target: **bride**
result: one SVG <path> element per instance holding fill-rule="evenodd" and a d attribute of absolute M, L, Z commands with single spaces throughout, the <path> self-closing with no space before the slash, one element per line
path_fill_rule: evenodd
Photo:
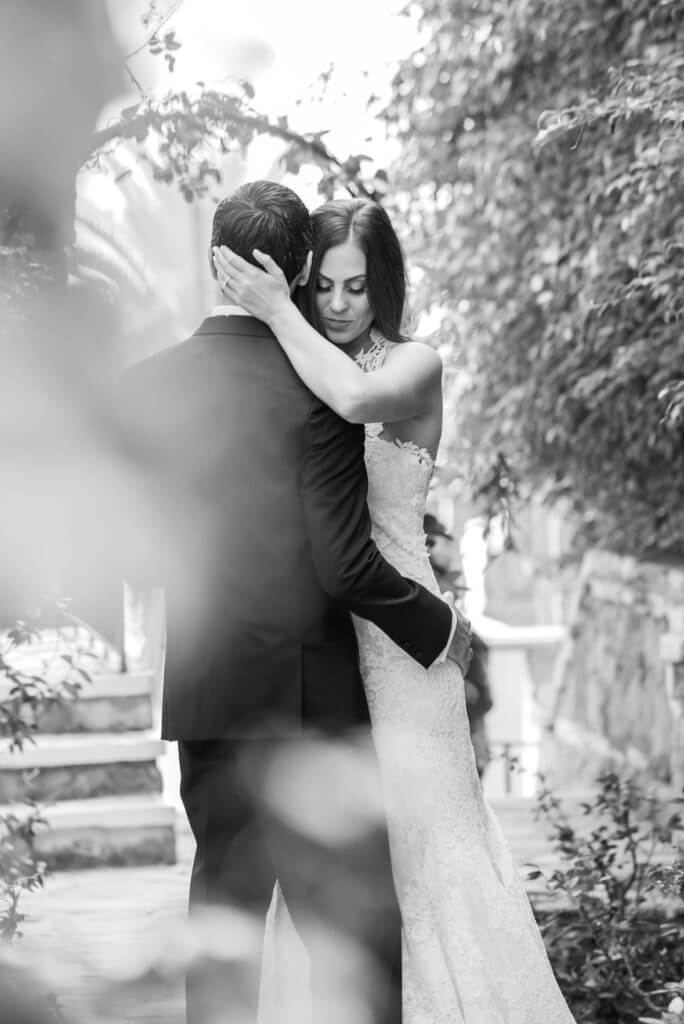
<path fill-rule="evenodd" d="M 497 821 L 483 797 L 469 735 L 462 676 L 449 662 L 424 671 L 369 622 L 355 619 L 361 667 L 383 781 L 394 876 L 403 924 L 403 1024 L 573 1024 L 573 1019 L 556 982 L 523 887 Z M 304 316 L 290 298 L 285 276 L 266 253 L 253 252 L 265 273 L 224 247 L 213 252 L 219 279 L 227 298 L 270 326 L 294 368 L 312 392 L 345 419 L 366 425 L 366 458 L 374 538 L 382 554 L 401 571 L 439 593 L 428 559 L 422 521 L 442 428 L 441 360 L 432 347 L 406 339 L 401 331 L 406 289 L 403 257 L 396 234 L 384 209 L 371 201 L 354 199 L 326 203 L 313 213 L 314 241 L 310 283 L 299 298 Z"/>

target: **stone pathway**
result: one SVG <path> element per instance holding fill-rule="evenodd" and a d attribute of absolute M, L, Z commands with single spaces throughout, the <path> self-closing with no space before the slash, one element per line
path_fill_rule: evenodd
<path fill-rule="evenodd" d="M 148 1024 L 185 1024 L 182 984 L 176 980 L 150 979 L 128 991 L 125 980 L 139 974 L 142 966 L 168 958 L 186 916 L 187 887 L 193 848 L 192 838 L 182 823 L 179 828 L 178 861 L 174 866 L 162 865 L 122 868 L 106 868 L 58 873 L 48 878 L 44 890 L 23 896 L 22 909 L 27 915 L 18 957 L 36 966 L 52 992 L 56 993 L 67 1024 L 93 1024 L 95 1012 L 90 1002 L 92 993 L 112 985 L 102 1004 L 97 1006 L 97 1016 L 104 1021 L 137 1022 Z"/>
<path fill-rule="evenodd" d="M 24 896 L 22 907 L 27 916 L 23 941 L 17 952 L 18 958 L 35 966 L 52 991 L 56 993 L 67 1024 L 92 1024 L 96 1020 L 132 1024 L 184 1024 L 182 985 L 175 979 L 156 974 L 132 986 L 121 982 L 140 974 L 142 967 L 162 960 L 171 965 L 181 953 L 182 929 L 186 914 L 186 893 L 194 843 L 183 821 L 179 819 L 177 865 L 105 869 L 57 873 L 49 878 L 43 891 Z M 533 820 L 531 800 L 495 800 L 496 809 L 519 866 L 534 860 L 547 870 L 551 865 L 545 840 L 546 828 Z M 91 992 L 101 989 L 104 981 L 110 987 L 95 1009 L 89 1000 Z M 540 881 L 530 883 L 539 889 Z"/>

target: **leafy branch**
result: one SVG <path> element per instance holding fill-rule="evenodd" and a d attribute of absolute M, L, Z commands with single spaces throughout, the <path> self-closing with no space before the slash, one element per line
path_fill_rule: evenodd
<path fill-rule="evenodd" d="M 38 856 L 35 847 L 35 840 L 38 830 L 48 825 L 37 805 L 31 801 L 25 801 L 31 809 L 30 813 L 24 816 L 12 811 L 0 815 L 0 916 L 0 941 L 11 942 L 22 938 L 20 929 L 25 917 L 18 907 L 23 892 L 31 892 L 43 887 L 46 865 Z"/>
<path fill-rule="evenodd" d="M 255 137 L 266 135 L 288 144 L 283 159 L 287 171 L 295 174 L 305 162 L 317 165 L 326 171 L 319 189 L 329 196 L 336 185 L 342 185 L 352 195 L 376 198 L 376 193 L 363 183 L 361 176 L 362 155 L 352 156 L 344 160 L 332 153 L 323 140 L 324 132 L 302 134 L 290 128 L 285 116 L 274 121 L 252 109 L 248 104 L 254 94 L 248 83 L 242 83 L 241 92 L 236 95 L 202 88 L 198 95 L 192 96 L 186 91 L 168 94 L 159 101 L 146 98 L 124 110 L 119 118 L 92 136 L 84 162 L 90 164 L 110 145 L 131 140 L 141 145 L 149 140 L 150 144 L 141 154 L 150 164 L 156 179 L 168 183 L 177 178 L 183 195 L 188 201 L 206 194 L 209 180 L 217 182 L 221 179 L 214 158 L 232 152 L 243 152 Z"/>
<path fill-rule="evenodd" d="M 39 668 L 27 667 L 27 648 L 40 637 L 35 625 L 26 620 L 20 620 L 3 637 L 0 646 L 0 736 L 9 737 L 9 750 L 22 750 L 26 742 L 32 743 L 41 718 L 51 707 L 77 699 L 84 684 L 90 682 L 91 677 L 84 665 L 84 660 L 91 654 L 87 647 L 71 644 L 67 651 L 57 649 L 47 658 L 42 659 Z"/>
<path fill-rule="evenodd" d="M 51 708 L 77 699 L 84 684 L 92 678 L 82 663 L 91 653 L 88 646 L 69 641 L 67 650 L 60 649 L 60 632 L 54 650 L 42 658 L 30 658 L 30 647 L 42 638 L 35 622 L 27 618 L 18 621 L 2 638 L 0 649 L 0 737 L 9 737 L 9 751 L 21 751 L 27 742 L 32 743 L 42 716 Z M 33 800 L 27 799 L 28 813 L 22 814 L 13 808 L 0 814 L 0 940 L 13 941 L 21 938 L 21 926 L 24 916 L 18 907 L 22 893 L 42 887 L 46 868 L 36 851 L 35 840 L 37 832 L 48 825 L 40 808 Z M 34 667 L 37 660 L 41 668 Z"/>
<path fill-rule="evenodd" d="M 148 48 L 154 53 L 161 52 L 163 42 L 170 37 L 175 40 L 175 32 L 167 33 L 161 41 L 158 35 L 160 31 L 178 11 L 185 0 L 175 0 L 163 15 L 158 13 L 156 0 L 152 0 L 148 11 L 140 17 L 143 24 L 147 29 L 154 21 L 154 28 L 136 48 L 125 56 L 126 62 Z M 179 48 L 180 44 L 176 44 L 173 49 Z"/>

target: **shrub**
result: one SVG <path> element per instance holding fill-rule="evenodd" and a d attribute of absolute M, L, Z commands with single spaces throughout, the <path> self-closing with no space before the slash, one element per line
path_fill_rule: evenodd
<path fill-rule="evenodd" d="M 684 994 L 684 877 L 682 853 L 671 845 L 683 835 L 684 827 L 679 814 L 666 814 L 655 798 L 647 796 L 636 781 L 609 772 L 599 777 L 597 794 L 583 808 L 587 828 L 578 830 L 570 821 L 560 801 L 543 780 L 538 797 L 539 811 L 552 826 L 552 842 L 562 861 L 547 881 L 556 898 L 553 909 L 541 916 L 541 927 L 547 950 L 561 987 L 577 1019 L 588 1024 L 636 1024 L 644 1021 L 680 1024 L 684 1016 L 668 1012 Z M 662 851 L 670 849 L 670 863 L 663 863 Z"/>
<path fill-rule="evenodd" d="M 52 665 L 40 671 L 28 670 L 16 655 L 38 637 L 38 629 L 27 620 L 21 620 L 5 634 L 5 647 L 0 646 L 0 684 L 3 688 L 0 698 L 0 743 L 5 737 L 11 750 L 21 750 L 26 743 L 33 743 L 42 713 L 52 705 L 76 699 L 84 682 L 91 678 L 80 662 L 88 651 L 67 640 L 67 649 L 56 652 Z M 26 812 L 14 808 L 0 814 L 0 940 L 11 941 L 21 938 L 21 925 L 24 919 L 19 907 L 22 892 L 35 890 L 43 885 L 47 867 L 36 852 L 36 833 L 47 825 L 40 807 L 28 797 L 31 779 L 26 779 Z"/>

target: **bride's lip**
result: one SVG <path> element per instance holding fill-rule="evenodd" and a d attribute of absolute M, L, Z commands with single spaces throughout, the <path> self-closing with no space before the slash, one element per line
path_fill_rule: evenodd
<path fill-rule="evenodd" d="M 345 327 L 350 325 L 352 321 L 350 320 L 338 320 L 330 318 L 325 318 L 327 323 L 333 326 L 338 327 Z"/>

